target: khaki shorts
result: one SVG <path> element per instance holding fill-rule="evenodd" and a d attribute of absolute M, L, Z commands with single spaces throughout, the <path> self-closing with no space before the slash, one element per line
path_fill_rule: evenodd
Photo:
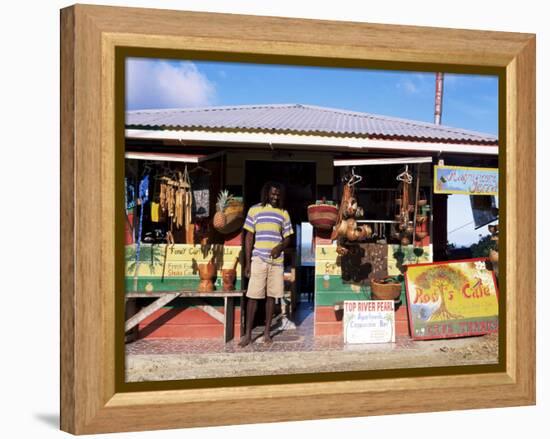
<path fill-rule="evenodd" d="M 263 299 L 267 296 L 275 298 L 279 298 L 283 297 L 284 287 L 283 266 L 268 263 L 257 257 L 252 257 L 251 266 L 251 273 L 246 296 L 255 299 Z"/>

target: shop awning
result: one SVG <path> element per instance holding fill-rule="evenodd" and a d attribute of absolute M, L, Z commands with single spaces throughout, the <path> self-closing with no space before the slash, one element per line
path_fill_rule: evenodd
<path fill-rule="evenodd" d="M 215 158 L 223 154 L 223 152 L 208 155 L 202 154 L 192 154 L 170 153 L 142 152 L 125 152 L 125 159 L 131 159 L 153 161 L 179 162 L 188 163 L 198 163 Z"/>
<path fill-rule="evenodd" d="M 237 147 L 242 146 L 272 149 L 276 147 L 289 148 L 298 147 L 320 151 L 345 150 L 361 152 L 392 151 L 427 153 L 447 153 L 493 155 L 498 155 L 498 146 L 454 143 L 444 143 L 440 142 L 370 139 L 346 137 L 336 137 L 309 135 L 234 132 L 216 132 L 169 130 L 126 129 L 125 134 L 127 139 L 176 141 L 180 144 L 189 144 L 198 145 L 205 144 L 212 145 L 216 144 L 226 147 Z"/>
<path fill-rule="evenodd" d="M 350 166 L 373 165 L 380 165 L 403 164 L 426 163 L 432 163 L 432 157 L 407 157 L 401 158 L 385 158 L 363 159 L 338 159 L 334 160 L 334 166 L 338 167 L 341 166 Z"/>

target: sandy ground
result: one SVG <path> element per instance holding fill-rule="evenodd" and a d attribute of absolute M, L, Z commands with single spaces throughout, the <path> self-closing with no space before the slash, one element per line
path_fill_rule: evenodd
<path fill-rule="evenodd" d="M 498 336 L 494 335 L 456 339 L 413 342 L 375 345 L 349 345 L 339 350 L 297 352 L 265 351 L 194 354 L 183 354 L 127 355 L 126 364 L 126 382 L 155 381 L 206 378 L 271 375 L 368 370 L 469 365 L 494 364 L 498 362 Z"/>

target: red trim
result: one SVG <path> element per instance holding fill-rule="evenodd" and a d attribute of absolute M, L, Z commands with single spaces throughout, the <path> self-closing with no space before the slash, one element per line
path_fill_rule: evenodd
<path fill-rule="evenodd" d="M 483 257 L 481 258 L 475 258 L 467 259 L 455 260 L 443 261 L 433 262 L 414 264 L 407 264 L 407 267 L 425 266 L 450 264 L 451 263 L 461 263 L 470 262 L 485 261 L 489 258 Z"/>
<path fill-rule="evenodd" d="M 442 339 L 461 338 L 473 336 L 478 336 L 485 335 L 493 333 L 498 333 L 498 326 L 496 331 L 492 331 L 488 331 L 490 330 L 477 332 L 459 333 L 450 335 L 430 336 L 416 336 L 411 331 L 411 338 L 414 340 L 433 340 Z"/>

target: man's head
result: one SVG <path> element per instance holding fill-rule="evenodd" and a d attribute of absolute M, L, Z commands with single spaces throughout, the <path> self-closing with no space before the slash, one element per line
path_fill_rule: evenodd
<path fill-rule="evenodd" d="M 262 186 L 261 197 L 261 204 L 264 206 L 269 204 L 273 207 L 279 208 L 283 208 L 284 204 L 285 191 L 283 185 L 279 183 L 275 182 L 269 181 Z"/>

